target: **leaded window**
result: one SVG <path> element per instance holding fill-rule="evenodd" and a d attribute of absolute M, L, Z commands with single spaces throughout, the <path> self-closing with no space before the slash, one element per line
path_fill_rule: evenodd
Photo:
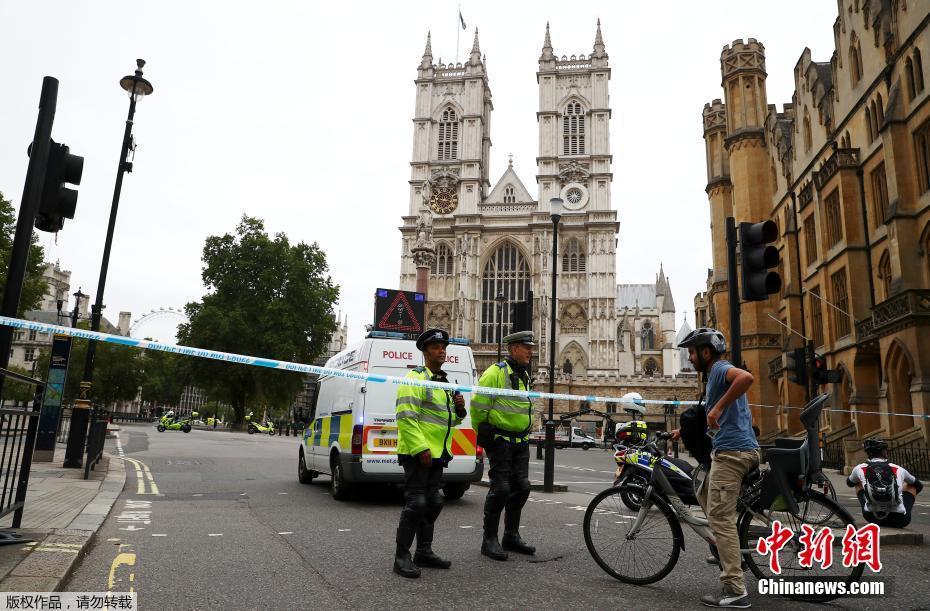
<path fill-rule="evenodd" d="M 431 274 L 436 277 L 443 277 L 453 275 L 453 271 L 454 257 L 451 249 L 446 243 L 442 242 L 437 246 L 435 258 L 431 266 Z"/>
<path fill-rule="evenodd" d="M 458 132 L 458 120 L 455 112 L 453 108 L 448 108 L 442 112 L 439 126 L 438 143 L 438 154 L 437 156 L 439 160 L 453 160 L 457 159 Z"/>
<path fill-rule="evenodd" d="M 573 238 L 568 243 L 562 258 L 562 273 L 582 272 L 586 272 L 586 256 L 578 240 Z"/>
<path fill-rule="evenodd" d="M 580 103 L 576 102 L 571 102 L 567 106 L 563 115 L 563 155 L 585 155 L 585 116 L 584 111 Z"/>
<path fill-rule="evenodd" d="M 497 339 L 499 320 L 501 324 L 501 336 L 509 334 L 512 323 L 510 304 L 525 299 L 530 286 L 530 272 L 527 262 L 513 243 L 507 242 L 499 247 L 492 255 L 485 265 L 482 278 L 481 329 L 480 335 L 482 343 L 495 343 Z M 504 294 L 503 308 L 499 306 L 495 299 L 498 294 Z"/>

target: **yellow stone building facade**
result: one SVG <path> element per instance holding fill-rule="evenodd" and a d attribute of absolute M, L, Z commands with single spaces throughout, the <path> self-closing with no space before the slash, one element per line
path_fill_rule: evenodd
<path fill-rule="evenodd" d="M 841 370 L 842 381 L 820 388 L 833 396 L 823 423 L 828 443 L 843 448 L 846 465 L 855 460 L 860 439 L 877 435 L 897 443 L 925 443 L 930 433 L 930 411 L 930 90 L 924 61 L 930 62 L 930 4 L 912 1 L 838 0 L 839 13 L 834 25 L 835 50 L 829 61 L 815 61 L 805 48 L 794 69 L 795 93 L 779 112 L 766 98 L 765 46 L 755 39 L 738 40 L 724 47 L 720 58 L 724 96 L 704 106 L 703 117 L 714 260 L 706 292 L 695 297 L 696 315 L 729 334 L 725 218 L 753 222 L 770 219 L 778 225 L 782 291 L 765 302 L 745 303 L 742 308 L 742 346 L 745 365 L 757 375 L 750 399 L 764 437 L 801 432 L 798 411 L 777 406 L 803 406 L 806 389 L 787 381 L 782 352 L 803 344 L 802 336 L 810 338 L 831 369 Z"/>

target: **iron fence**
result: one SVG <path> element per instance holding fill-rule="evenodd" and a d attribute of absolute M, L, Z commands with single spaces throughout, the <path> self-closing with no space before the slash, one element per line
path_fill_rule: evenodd
<path fill-rule="evenodd" d="M 19 407 L 0 408 L 0 439 L 2 439 L 2 451 L 0 451 L 0 518 L 13 512 L 12 528 L 20 528 L 21 524 L 38 425 L 45 385 L 43 382 L 5 369 L 0 369 L 0 374 L 6 381 L 27 384 L 36 388 L 31 407 L 25 404 Z M 22 541 L 0 536 L 0 543 L 7 541 L 18 542 Z"/>
<path fill-rule="evenodd" d="M 84 466 L 84 480 L 88 479 L 90 472 L 101 459 L 104 447 L 107 427 L 109 420 L 109 413 L 105 411 L 95 409 L 92 411 L 88 430 L 86 448 L 86 458 Z"/>
<path fill-rule="evenodd" d="M 827 468 L 842 470 L 845 466 L 844 438 L 839 438 L 831 442 L 827 442 L 825 433 L 822 437 L 822 456 L 821 463 L 822 467 Z"/>
<path fill-rule="evenodd" d="M 924 478 L 930 478 L 930 449 L 925 441 L 921 440 L 917 440 L 912 442 L 896 445 L 889 445 L 889 457 L 890 461 L 905 468 L 911 473 L 916 476 Z"/>
<path fill-rule="evenodd" d="M 110 415 L 110 421 L 115 423 L 118 422 L 130 423 L 137 422 L 151 422 L 155 420 L 155 418 L 136 414 L 113 412 Z"/>

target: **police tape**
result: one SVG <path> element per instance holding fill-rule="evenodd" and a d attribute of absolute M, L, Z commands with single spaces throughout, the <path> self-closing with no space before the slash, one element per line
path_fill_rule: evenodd
<path fill-rule="evenodd" d="M 99 341 L 130 347 L 154 350 L 233 363 L 301 373 L 315 374 L 321 377 L 338 377 L 370 382 L 413 386 L 466 393 L 534 399 L 546 399 L 619 404 L 634 404 L 632 400 L 615 397 L 541 392 L 463 385 L 337 369 L 273 359 L 263 358 L 139 339 L 83 329 L 0 316 L 0 325 L 46 333 L 65 335 L 77 338 Z M 654 405 L 687 406 L 698 405 L 699 401 L 641 399 L 643 404 Z M 929 419 L 930 415 L 884 412 L 869 412 L 827 408 L 823 410 L 847 413 L 882 414 Z M 803 409 L 803 407 L 750 404 L 759 407 L 789 409 Z"/>

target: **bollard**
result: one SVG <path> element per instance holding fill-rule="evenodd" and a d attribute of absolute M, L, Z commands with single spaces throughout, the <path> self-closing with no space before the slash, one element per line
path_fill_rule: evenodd
<path fill-rule="evenodd" d="M 536 447 L 537 448 L 536 457 L 537 460 L 543 460 L 543 445 L 541 442 L 537 442 Z"/>

